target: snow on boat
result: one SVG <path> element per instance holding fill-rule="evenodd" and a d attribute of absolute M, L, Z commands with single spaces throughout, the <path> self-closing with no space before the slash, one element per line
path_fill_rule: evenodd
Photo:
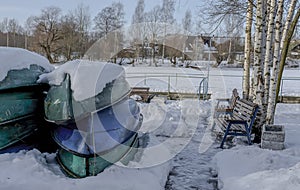
<path fill-rule="evenodd" d="M 47 59 L 39 55 L 20 48 L 12 48 L 0 47 L 0 65 L 1 69 L 0 74 L 0 104 L 1 102 L 0 111 L 0 150 L 1 150 L 10 146 L 24 138 L 30 135 L 38 129 L 38 125 L 42 117 L 43 91 L 48 89 L 48 84 L 41 84 L 35 83 L 41 74 L 49 72 L 54 69 L 50 64 Z"/>
<path fill-rule="evenodd" d="M 44 107 L 46 120 L 56 124 L 53 134 L 53 138 L 60 148 L 57 154 L 57 160 L 64 172 L 70 176 L 79 178 L 96 175 L 110 165 L 120 160 L 125 160 L 134 154 L 134 147 L 138 146 L 137 132 L 141 126 L 143 118 L 136 101 L 129 99 L 130 87 L 124 76 L 124 69 L 114 64 L 77 60 L 66 63 L 53 72 L 40 77 L 40 81 L 47 82 L 51 85 L 46 97 Z"/>
<path fill-rule="evenodd" d="M 128 98 L 131 89 L 124 75 L 125 73 L 123 68 L 114 64 L 111 64 L 99 62 L 94 62 L 82 60 L 74 60 L 66 63 L 50 73 L 42 75 L 39 80 L 41 82 L 47 82 L 51 85 L 44 103 L 46 120 L 59 124 L 67 124 L 76 120 L 86 117 L 89 113 L 102 110 L 121 101 L 125 98 Z"/>

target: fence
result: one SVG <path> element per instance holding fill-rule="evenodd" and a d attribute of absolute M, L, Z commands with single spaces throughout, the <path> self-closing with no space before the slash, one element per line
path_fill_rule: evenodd
<path fill-rule="evenodd" d="M 234 88 L 241 87 L 237 90 L 241 91 L 243 75 L 237 75 L 224 74 L 220 75 L 212 74 L 209 75 L 210 81 L 208 81 L 207 75 L 203 74 L 196 74 L 174 73 L 126 73 L 126 79 L 130 82 L 132 86 L 145 86 L 150 87 L 151 91 L 158 92 L 162 92 L 173 93 L 171 92 L 197 94 L 200 100 L 200 96 L 201 94 L 203 99 L 207 99 L 210 93 L 214 93 L 215 90 L 213 89 L 215 84 L 213 84 L 214 78 L 225 78 L 225 83 L 229 82 L 230 89 L 234 87 Z M 300 77 L 283 77 L 281 81 L 281 86 L 279 94 L 281 96 L 289 96 L 300 97 Z M 231 92 L 232 89 L 227 90 Z"/>
<path fill-rule="evenodd" d="M 203 74 L 196 74 L 174 73 L 126 73 L 126 78 L 132 86 L 138 86 L 140 87 L 145 86 L 149 87 L 152 91 L 156 92 L 179 93 L 186 93 L 197 94 L 198 98 L 202 95 L 203 100 L 208 98 L 208 82 L 207 77 Z"/>

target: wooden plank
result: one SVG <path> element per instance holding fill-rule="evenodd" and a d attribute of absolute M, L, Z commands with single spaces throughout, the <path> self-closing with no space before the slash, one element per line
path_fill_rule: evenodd
<path fill-rule="evenodd" d="M 300 97 L 292 96 L 279 96 L 278 101 L 278 103 L 295 104 L 300 104 Z"/>

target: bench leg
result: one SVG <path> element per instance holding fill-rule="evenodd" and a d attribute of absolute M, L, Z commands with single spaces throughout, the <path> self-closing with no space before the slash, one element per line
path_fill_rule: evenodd
<path fill-rule="evenodd" d="M 220 147 L 221 148 L 223 149 L 223 146 L 226 140 L 226 138 L 229 132 L 231 125 L 231 123 L 229 123 L 227 127 L 222 141 Z"/>
<path fill-rule="evenodd" d="M 248 126 L 246 123 L 245 127 L 247 134 L 248 144 L 251 145 L 252 144 L 251 139 L 251 133 L 248 128 Z"/>

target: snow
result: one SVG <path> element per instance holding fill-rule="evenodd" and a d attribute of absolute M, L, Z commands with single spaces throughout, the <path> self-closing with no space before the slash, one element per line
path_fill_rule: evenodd
<path fill-rule="evenodd" d="M 54 70 L 53 72 L 44 74 L 41 75 L 38 81 L 39 82 L 49 83 L 51 85 L 60 85 L 63 81 L 66 74 L 69 74 L 71 79 L 71 88 L 73 91 L 73 96 L 75 100 L 80 101 L 93 97 L 98 94 L 101 93 L 104 88 L 107 84 L 120 77 L 124 76 L 124 70 L 122 67 L 115 64 L 100 62 L 96 62 L 85 60 L 74 60 L 65 63 Z"/>
<path fill-rule="evenodd" d="M 291 105 L 283 104 L 278 104 L 275 117 L 275 124 L 284 124 L 286 131 L 286 139 L 285 144 L 286 149 L 282 151 L 274 151 L 262 149 L 256 145 L 252 146 L 237 146 L 231 149 L 225 150 L 219 153 L 215 156 L 215 160 L 219 176 L 219 188 L 225 190 L 238 189 L 242 190 L 255 189 L 264 189 L 277 190 L 284 189 L 295 190 L 300 188 L 300 178 L 298 177 L 300 172 L 300 143 L 299 139 L 300 131 L 298 130 L 300 126 L 299 119 L 300 105 L 298 104 Z"/>
<path fill-rule="evenodd" d="M 55 160 L 55 154 L 40 153 L 38 150 L 32 150 L 27 152 L 23 151 L 11 154 L 4 154 L 0 156 L 0 167 L 2 168 L 0 172 L 1 179 L 0 177 L 1 190 L 15 190 L 19 189 L 26 190 L 38 189 L 53 190 L 61 189 L 66 190 L 98 189 L 100 188 L 104 190 L 115 189 L 150 189 L 148 190 L 157 189 L 162 189 L 165 183 L 169 170 L 169 163 L 165 163 L 156 167 L 146 168 L 142 170 L 135 168 L 122 167 L 121 164 L 112 166 L 108 168 L 103 172 L 97 176 L 80 179 L 74 179 L 68 178 L 62 173 Z M 141 160 L 141 164 L 143 161 L 143 157 L 154 157 L 145 152 Z"/>
<path fill-rule="evenodd" d="M 9 70 L 19 70 L 27 68 L 28 70 L 30 67 L 30 65 L 36 65 L 40 66 L 44 68 L 46 72 L 51 72 L 54 68 L 49 62 L 46 58 L 38 54 L 24 49 L 18 48 L 4 47 L 0 47 L 0 65 L 1 69 L 0 74 L 0 81 L 2 81 L 7 75 Z"/>
<path fill-rule="evenodd" d="M 26 190 L 37 189 L 53 190 L 58 189 L 70 189 L 74 190 L 89 189 L 174 189 L 199 189 L 212 190 L 216 188 L 209 181 L 215 177 L 217 171 L 219 189 L 228 190 L 246 190 L 255 189 L 280 190 L 284 189 L 293 190 L 300 190 L 300 126 L 299 122 L 300 104 L 289 105 L 285 104 L 278 104 L 275 119 L 275 124 L 284 124 L 286 132 L 285 151 L 273 151 L 259 148 L 257 144 L 249 146 L 237 140 L 236 146 L 230 149 L 223 150 L 218 148 L 220 142 L 211 137 L 210 127 L 212 119 L 212 109 L 217 97 L 229 97 L 233 88 L 237 88 L 240 93 L 242 69 L 211 69 L 209 82 L 210 86 L 209 92 L 213 93 L 212 100 L 206 101 L 190 100 L 174 101 L 168 100 L 163 97 L 155 97 L 150 104 L 139 103 L 144 119 L 143 124 L 139 132 L 148 138 L 147 146 L 140 149 L 133 160 L 126 166 L 119 162 L 105 170 L 96 176 L 82 179 L 71 179 L 64 176 L 55 160 L 55 154 L 42 153 L 36 150 L 0 155 L 0 189 L 7 190 L 22 189 Z M 77 60 L 61 66 L 51 73 L 43 75 L 40 79 L 54 85 L 59 85 L 62 81 L 65 73 L 69 73 L 78 83 L 71 88 L 78 93 L 75 98 L 82 99 L 95 94 L 95 90 L 83 88 L 84 92 L 80 92 L 80 88 L 95 85 L 89 75 L 97 74 L 101 72 L 103 83 L 98 89 L 100 91 L 106 83 L 124 74 L 123 68 L 102 63 L 88 62 L 82 64 Z M 164 90 L 168 89 L 168 75 L 181 74 L 205 76 L 207 71 L 164 67 L 151 67 L 137 66 L 135 67 L 125 67 L 127 79 L 132 86 L 145 86 L 144 73 L 148 74 L 146 84 L 154 91 Z M 199 78 L 184 79 L 180 78 L 171 78 L 173 90 L 195 92 L 200 82 Z M 300 95 L 298 85 L 292 82 L 286 82 L 283 93 Z M 299 70 L 285 70 L 284 77 L 294 77 L 299 75 Z M 80 75 L 76 72 L 83 65 L 82 72 L 89 76 Z M 114 73 L 104 72 L 113 68 L 118 70 Z M 148 77 L 159 74 L 159 77 Z"/>

